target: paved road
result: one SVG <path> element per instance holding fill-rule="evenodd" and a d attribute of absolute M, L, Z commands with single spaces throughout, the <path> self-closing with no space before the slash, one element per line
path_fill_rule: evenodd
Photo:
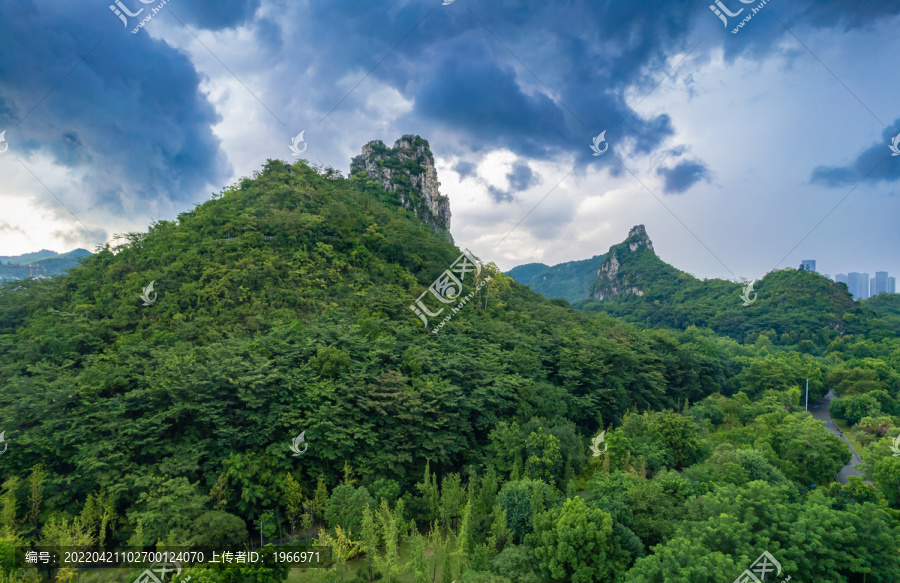
<path fill-rule="evenodd" d="M 852 454 L 850 464 L 841 469 L 838 475 L 838 478 L 841 484 L 846 484 L 848 477 L 854 475 L 862 477 L 862 474 L 855 467 L 863 461 L 846 438 L 842 434 L 831 418 L 829 410 L 830 401 L 835 397 L 833 390 L 830 390 L 828 394 L 821 399 L 810 403 L 809 410 L 815 419 L 822 421 L 833 434 L 839 437 L 846 443 Z M 874 482 L 866 481 L 868 485 Z"/>

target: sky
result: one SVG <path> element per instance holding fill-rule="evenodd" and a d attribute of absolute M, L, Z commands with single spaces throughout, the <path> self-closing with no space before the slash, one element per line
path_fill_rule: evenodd
<path fill-rule="evenodd" d="M 900 276 L 900 159 L 890 148 L 900 134 L 900 2 L 883 0 L 729 0 L 693 2 L 610 0 L 560 1 L 456 0 L 290 0 L 19 0 L 0 4 L 0 256 L 41 250 L 94 249 L 124 232 L 145 231 L 153 220 L 171 220 L 274 159 L 294 162 L 290 142 L 302 131 L 306 160 L 348 172 L 351 158 L 371 139 L 391 144 L 404 133 L 428 139 L 452 213 L 451 232 L 456 243 L 506 270 L 532 261 L 551 264 L 594 257 L 625 238 L 632 225 L 644 224 L 660 258 L 701 278 L 758 279 L 768 272 L 815 258 L 822 273 L 887 271 Z"/>

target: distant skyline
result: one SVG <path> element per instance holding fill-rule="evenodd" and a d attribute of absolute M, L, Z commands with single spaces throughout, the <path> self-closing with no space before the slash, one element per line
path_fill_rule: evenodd
<path fill-rule="evenodd" d="M 67 0 L 41 4 L 24 0 L 0 4 L 0 133 L 0 255 L 94 247 L 120 233 L 146 230 L 154 219 L 172 219 L 276 158 L 293 162 L 291 143 L 303 131 L 302 157 L 346 172 L 365 142 L 378 138 L 390 144 L 405 133 L 416 133 L 431 142 L 443 194 L 450 197 L 454 241 L 505 270 L 532 261 L 550 265 L 597 256 L 625 238 L 632 225 L 644 224 L 661 259 L 700 278 L 757 279 L 773 269 L 799 266 L 801 259 L 818 258 L 818 272 L 881 271 L 899 273 L 900 158 L 889 147 L 900 132 L 900 72 L 895 63 L 900 47 L 900 2 L 883 0 L 860 3 L 825 0 L 769 3 L 736 34 L 703 4 L 576 0 L 561 7 L 552 3 L 418 0 L 384 4 L 363 1 L 286 3 L 269 0 L 172 2 L 133 35 L 138 18 L 121 20 L 108 7 Z M 603 134 L 605 151 L 596 157 L 590 146 Z M 122 0 L 134 12 L 139 2 Z M 722 0 L 736 12 L 739 2 Z"/>

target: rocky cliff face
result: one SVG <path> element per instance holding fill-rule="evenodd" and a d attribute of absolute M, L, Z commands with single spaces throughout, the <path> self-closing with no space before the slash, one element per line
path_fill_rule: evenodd
<path fill-rule="evenodd" d="M 653 245 L 646 232 L 644 225 L 638 225 L 631 229 L 627 238 L 621 244 L 611 247 L 597 273 L 597 279 L 591 290 L 591 298 L 598 300 L 608 299 L 623 294 L 631 294 L 643 296 L 644 292 L 637 284 L 641 277 L 640 270 L 629 270 L 629 273 L 620 273 L 620 266 L 624 264 L 634 266 L 641 253 L 648 252 L 655 256 Z"/>
<path fill-rule="evenodd" d="M 396 195 L 400 205 L 414 213 L 417 217 L 436 231 L 449 233 L 451 215 L 448 197 L 440 195 L 434 160 L 427 141 L 416 135 L 404 135 L 394 143 L 392 148 L 387 147 L 379 140 L 372 141 L 363 146 L 361 155 L 352 158 L 350 171 L 352 175 L 362 172 L 370 180 L 376 181 L 387 191 Z"/>

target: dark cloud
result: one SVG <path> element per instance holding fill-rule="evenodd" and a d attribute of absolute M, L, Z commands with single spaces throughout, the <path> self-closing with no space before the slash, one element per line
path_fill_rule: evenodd
<path fill-rule="evenodd" d="M 511 172 L 506 176 L 510 183 L 511 187 L 517 191 L 524 191 L 531 187 L 541 183 L 540 177 L 534 173 L 528 165 L 523 163 L 516 163 Z"/>
<path fill-rule="evenodd" d="M 842 187 L 852 185 L 864 179 L 874 182 L 894 182 L 900 180 L 900 164 L 890 163 L 897 160 L 889 148 L 896 136 L 900 135 L 900 118 L 882 132 L 882 139 L 866 149 L 849 165 L 836 167 L 820 166 L 814 169 L 810 181 L 814 184 L 819 184 L 831 187 Z M 897 146 L 900 148 L 900 139 Z"/>
<path fill-rule="evenodd" d="M 847 30 L 866 26 L 875 21 L 900 13 L 900 4 L 891 0 L 857 0 L 850 2 L 843 0 L 809 0 L 804 3 L 799 17 L 817 26 L 829 27 L 840 26 Z"/>
<path fill-rule="evenodd" d="M 17 232 L 22 234 L 26 234 L 24 230 L 20 227 L 16 225 L 11 224 L 4 221 L 0 221 L 0 232 Z"/>
<path fill-rule="evenodd" d="M 261 4 L 261 0 L 191 0 L 183 2 L 179 0 L 170 0 L 166 8 L 171 10 L 186 24 L 210 30 L 219 30 L 239 26 L 251 19 Z M 136 4 L 135 0 L 122 0 L 127 3 Z"/>
<path fill-rule="evenodd" d="M 791 35 L 781 26 L 860 27 L 900 12 L 897 0 L 803 0 L 766 6 L 773 15 L 755 18 L 737 35 L 732 35 L 702 1 L 688 6 L 667 1 L 574 0 L 564 3 L 512 0 L 455 3 L 445 7 L 435 0 L 388 4 L 362 0 L 290 3 L 280 0 L 171 0 L 150 26 L 179 26 L 174 15 L 195 29 L 218 30 L 246 25 L 249 63 L 226 63 L 240 78 L 257 77 L 252 87 L 291 128 L 311 127 L 315 121 L 289 118 L 334 109 L 319 135 L 356 123 L 374 83 L 391 87 L 415 105 L 399 122 L 427 138 L 430 131 L 453 133 L 457 143 L 476 153 L 502 148 L 536 159 L 556 159 L 560 154 L 589 159 L 591 138 L 606 129 L 611 154 L 627 139 L 639 154 L 653 152 L 676 131 L 667 115 L 651 114 L 625 99 L 625 94 L 644 96 L 658 85 L 671 68 L 673 55 L 685 54 L 703 39 L 678 72 L 686 76 L 689 91 L 691 70 L 723 48 L 727 59 L 762 59 L 780 48 L 779 40 Z M 186 53 L 142 31 L 133 35 L 103 2 L 17 0 L 0 3 L 0 36 L 5 44 L 0 63 L 0 128 L 11 128 L 6 138 L 18 152 L 48 150 L 59 165 L 90 170 L 90 186 L 82 206 L 101 205 L 109 212 L 130 212 L 123 198 L 129 193 L 145 200 L 197 201 L 232 174 L 212 128 L 221 120 L 201 88 L 203 80 Z M 706 175 L 703 162 L 684 162 L 663 171 L 667 192 L 681 192 Z M 813 180 L 846 182 L 848 173 L 865 171 L 867 158 L 846 169 L 818 169 Z M 621 174 L 613 155 L 589 160 Z M 132 12 L 139 8 L 137 0 L 121 0 Z M 529 181 L 516 173 L 512 188 Z M 495 200 L 511 200 L 512 193 L 496 193 Z M 463 176 L 470 168 L 456 165 Z"/>
<path fill-rule="evenodd" d="M 84 4 L 73 0 L 60 0 L 37 8 L 32 0 L 0 4 L 0 36 L 6 44 L 6 56 L 0 63 L 0 88 L 3 123 L 13 127 L 17 150 L 21 155 L 39 149 L 50 153 L 57 164 L 80 169 L 90 176 L 90 190 L 84 193 L 81 207 L 100 206 L 107 212 L 125 213 L 131 204 L 122 199 L 126 192 L 146 200 L 162 198 L 191 203 L 211 185 L 219 186 L 231 172 L 211 128 L 221 120 L 200 89 L 201 77 L 184 53 L 150 37 L 144 29 L 133 35 L 105 5 L 94 5 L 87 15 Z"/>
<path fill-rule="evenodd" d="M 657 169 L 657 175 L 663 177 L 664 183 L 664 193 L 669 194 L 680 194 L 686 191 L 700 180 L 709 180 L 709 175 L 708 170 L 702 163 L 691 161 L 682 161 L 671 168 L 661 167 Z"/>
<path fill-rule="evenodd" d="M 457 162 L 453 169 L 453 170 L 459 174 L 462 179 L 468 178 L 476 175 L 476 165 L 473 163 L 461 160 L 462 161 Z"/>
<path fill-rule="evenodd" d="M 488 192 L 493 202 L 497 204 L 504 202 L 513 202 L 513 197 L 511 192 L 507 190 L 495 187 L 491 185 L 487 185 Z"/>
<path fill-rule="evenodd" d="M 540 176 L 534 173 L 527 164 L 521 163 L 515 163 L 511 171 L 506 176 L 510 186 L 510 190 L 506 190 L 490 185 L 486 185 L 488 192 L 495 204 L 503 202 L 510 202 L 514 200 L 513 192 L 520 192 L 532 187 L 538 185 L 542 182 Z"/>

